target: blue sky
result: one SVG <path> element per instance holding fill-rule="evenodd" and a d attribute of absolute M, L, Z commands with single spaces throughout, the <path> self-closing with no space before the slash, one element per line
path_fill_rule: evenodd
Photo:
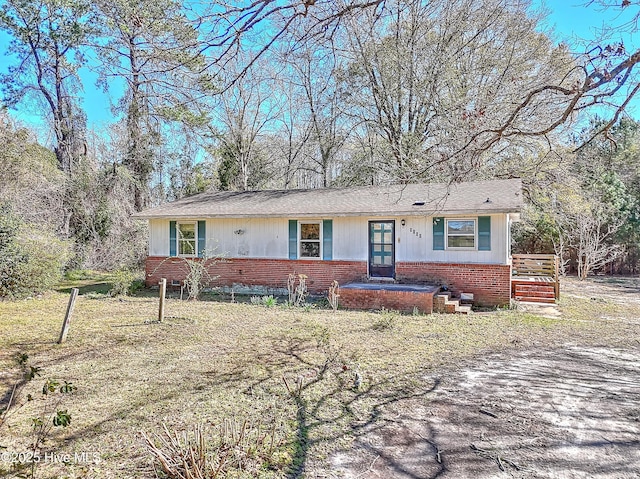
<path fill-rule="evenodd" d="M 628 21 L 633 11 L 631 6 L 624 11 L 613 9 L 604 10 L 597 6 L 584 7 L 588 0 L 534 0 L 534 3 L 545 4 L 550 12 L 547 24 L 555 30 L 555 40 L 560 41 L 567 41 L 572 44 L 582 40 L 590 42 L 597 36 L 598 30 L 603 27 L 620 25 Z M 96 76 L 86 68 L 81 72 L 84 88 L 83 97 L 85 110 L 87 113 L 90 127 L 99 130 L 107 123 L 112 120 L 111 103 L 117 101 L 117 98 L 111 98 L 99 90 L 95 85 Z M 41 126 L 45 123 L 39 116 L 37 111 L 27 111 L 27 105 L 21 105 L 19 112 L 11 112 L 19 119 L 34 126 Z M 5 54 L 9 38 L 6 34 L 0 31 L 0 71 L 5 70 L 8 60 Z M 622 36 L 628 51 L 640 47 L 640 34 Z M 640 118 L 640 107 L 634 106 L 629 113 L 636 118 Z"/>
<path fill-rule="evenodd" d="M 540 3 L 545 5 L 549 11 L 548 26 L 553 28 L 555 40 L 560 41 L 565 41 L 574 47 L 576 52 L 583 52 L 597 44 L 597 38 L 601 35 L 603 30 L 624 26 L 633 18 L 634 13 L 638 12 L 637 7 L 633 6 L 626 8 L 610 8 L 606 9 L 598 5 L 585 6 L 589 0 L 540 0 Z M 640 48 L 640 32 L 633 33 L 628 29 L 623 28 L 618 30 L 615 37 L 609 38 L 610 41 L 622 41 L 628 52 L 634 51 Z M 634 98 L 625 111 L 633 118 L 640 119 L 640 98 Z M 608 2 L 620 4 L 622 2 Z"/>
<path fill-rule="evenodd" d="M 546 5 L 550 13 L 548 22 L 556 31 L 556 40 L 570 40 L 582 39 L 588 41 L 593 41 L 603 27 L 614 27 L 622 25 L 631 20 L 633 13 L 637 11 L 637 7 L 629 7 L 625 9 L 617 8 L 605 9 L 596 5 L 584 6 L 589 0 L 544 0 L 539 3 Z M 638 46 L 637 36 L 626 34 L 621 37 L 628 45 L 627 50 L 631 50 L 633 45 Z"/>

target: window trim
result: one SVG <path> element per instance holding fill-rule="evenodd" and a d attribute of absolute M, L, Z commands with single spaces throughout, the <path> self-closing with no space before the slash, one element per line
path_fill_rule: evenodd
<path fill-rule="evenodd" d="M 303 260 L 322 260 L 324 251 L 323 250 L 324 237 L 323 234 L 323 220 L 298 220 L 297 243 L 297 247 L 298 259 Z M 305 239 L 304 241 L 301 237 L 303 224 L 315 224 L 319 225 L 319 240 L 311 240 Z M 317 242 L 319 245 L 319 254 L 317 257 L 309 256 L 302 256 L 302 241 L 309 242 Z"/>
<path fill-rule="evenodd" d="M 176 221 L 176 256 L 186 258 L 193 258 L 198 257 L 198 221 Z M 194 229 L 194 240 L 189 240 L 181 238 L 180 229 L 180 225 L 193 225 Z M 194 254 L 180 254 L 180 246 L 181 242 L 186 242 L 189 241 L 194 241 Z"/>
<path fill-rule="evenodd" d="M 444 232 L 445 238 L 445 250 L 464 251 L 476 251 L 478 247 L 478 222 L 477 218 L 445 218 Z M 474 228 L 473 236 L 474 240 L 474 247 L 465 246 L 459 247 L 449 245 L 449 221 L 469 221 L 473 222 Z M 472 234 L 453 234 L 450 236 L 466 237 L 470 237 Z"/>

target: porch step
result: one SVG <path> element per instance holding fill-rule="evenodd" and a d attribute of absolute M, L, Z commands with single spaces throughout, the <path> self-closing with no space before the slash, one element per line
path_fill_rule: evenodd
<path fill-rule="evenodd" d="M 471 305 L 460 305 L 460 299 L 452 299 L 451 294 L 452 293 L 446 292 L 435 294 L 433 308 L 434 312 L 443 313 L 454 313 L 469 314 L 471 311 Z"/>
<path fill-rule="evenodd" d="M 516 297 L 522 296 L 533 297 L 546 298 L 555 299 L 555 294 L 552 290 L 551 292 L 545 291 L 516 291 Z"/>
<path fill-rule="evenodd" d="M 526 302 L 543 303 L 551 304 L 555 304 L 555 298 L 546 298 L 534 297 L 520 296 L 516 296 L 514 299 L 518 301 Z"/>
<path fill-rule="evenodd" d="M 555 290 L 553 285 L 539 284 L 515 284 L 514 299 L 521 301 L 548 303 L 555 303 Z"/>
<path fill-rule="evenodd" d="M 555 290 L 553 285 L 541 284 L 516 284 L 515 287 L 516 292 L 527 292 L 531 291 L 536 292 L 550 292 L 554 294 Z"/>

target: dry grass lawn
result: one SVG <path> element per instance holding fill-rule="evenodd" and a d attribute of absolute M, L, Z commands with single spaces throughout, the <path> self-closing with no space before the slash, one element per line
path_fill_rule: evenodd
<path fill-rule="evenodd" d="M 28 393 L 37 398 L 14 410 L 0 430 L 1 454 L 27 452 L 32 433 L 30 418 L 38 416 L 46 402 L 38 398 L 45 378 L 71 381 L 78 389 L 59 406 L 69 411 L 73 420 L 68 428 L 54 428 L 46 445 L 49 459 L 89 452 L 91 460 L 72 460 L 65 464 L 48 462 L 38 466 L 38 477 L 86 477 L 107 478 L 154 477 L 154 463 L 144 444 L 141 432 L 160 433 L 163 423 L 171 430 L 186 431 L 201 423 L 213 434 L 225 423 L 241 424 L 245 420 L 276 435 L 273 453 L 245 477 L 324 477 L 327 456 L 333 451 L 349 444 L 363 428 L 375 422 L 381 408 L 406 398 L 417 397 L 425 393 L 424 374 L 455 368 L 487 353 L 553 347 L 569 344 L 638 347 L 638 326 L 632 321 L 611 321 L 609 317 L 639 318 L 640 305 L 566 295 L 560 304 L 566 311 L 562 319 L 551 319 L 511 310 L 469 315 L 414 316 L 383 312 L 332 311 L 320 308 L 298 309 L 216 301 L 185 302 L 171 297 L 166 304 L 166 321 L 160 324 L 151 322 L 157 317 L 157 299 L 148 292 L 138 297 L 117 299 L 94 293 L 79 296 L 66 344 L 56 345 L 69 294 L 52 292 L 40 298 L 0 303 L 0 396 L 6 402 L 14 384 L 20 381 L 23 373 L 15 358 L 22 353 L 29 354 L 29 363 L 42 368 L 41 376 L 21 387 L 14 404 L 23 404 Z M 11 477 L 11 461 L 0 462 L 0 477 Z M 356 388 L 356 371 L 361 381 Z"/>

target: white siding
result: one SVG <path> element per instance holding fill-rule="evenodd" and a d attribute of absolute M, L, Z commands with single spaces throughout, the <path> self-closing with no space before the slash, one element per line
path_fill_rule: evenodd
<path fill-rule="evenodd" d="M 505 214 L 491 215 L 491 251 L 469 251 L 453 250 L 433 251 L 433 238 L 432 217 L 405 217 L 405 226 L 401 225 L 403 217 L 357 218 L 336 218 L 333 222 L 333 258 L 337 260 L 357 260 L 366 261 L 368 256 L 368 222 L 378 220 L 395 220 L 395 232 L 396 262 L 403 262 L 421 261 L 473 263 L 507 264 L 509 252 L 507 241 L 507 223 Z M 468 215 L 464 218 L 476 218 Z"/>
<path fill-rule="evenodd" d="M 210 255 L 219 255 L 230 258 L 237 257 L 269 258 L 282 259 L 288 258 L 288 220 L 281 218 L 264 219 L 260 218 L 240 218 L 236 219 L 208 219 L 206 227 L 207 245 L 207 250 Z"/>
<path fill-rule="evenodd" d="M 395 233 L 396 261 L 424 261 L 427 249 L 425 229 L 426 217 L 413 217 L 405 219 L 406 225 L 401 227 L 401 217 L 360 217 L 358 218 L 338 218 L 333 220 L 333 258 L 337 260 L 353 260 L 368 261 L 368 235 L 369 221 L 376 221 L 395 220 Z"/>
<path fill-rule="evenodd" d="M 366 261 L 368 256 L 368 223 L 366 218 L 357 217 L 355 218 L 335 218 L 333 221 L 333 260 L 341 260 Z"/>
<path fill-rule="evenodd" d="M 396 262 L 414 261 L 507 264 L 509 260 L 508 225 L 506 213 L 491 215 L 491 251 L 433 250 L 432 217 L 406 217 L 404 227 L 401 223 L 402 217 L 376 217 L 333 218 L 333 260 L 344 260 L 367 261 L 368 255 L 368 221 L 373 220 L 395 220 Z M 220 255 L 231 258 L 238 257 L 288 259 L 288 218 L 239 218 L 237 219 L 206 219 L 207 252 L 211 255 Z M 150 220 L 150 228 L 149 255 L 154 256 L 169 256 L 169 220 Z M 468 215 L 464 218 L 474 218 Z"/>
<path fill-rule="evenodd" d="M 429 261 L 429 253 L 432 244 L 428 242 L 429 235 L 427 229 L 427 224 L 431 226 L 430 218 L 424 217 L 406 217 L 404 227 L 401 223 L 403 218 L 396 219 L 396 262 Z"/>
<path fill-rule="evenodd" d="M 159 219 L 149 220 L 149 256 L 162 256 L 164 257 L 169 256 L 170 252 L 169 247 L 169 220 Z"/>

